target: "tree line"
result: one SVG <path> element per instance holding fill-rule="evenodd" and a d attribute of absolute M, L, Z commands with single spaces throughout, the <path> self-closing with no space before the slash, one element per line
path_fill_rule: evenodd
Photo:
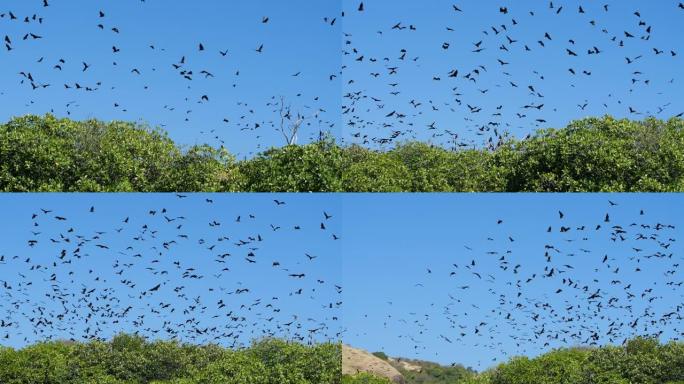
<path fill-rule="evenodd" d="M 359 145 L 339 145 L 329 138 L 305 145 L 291 145 L 267 150 L 250 159 L 238 160 L 224 148 L 201 145 L 182 147 L 174 143 L 162 130 L 128 122 L 76 121 L 54 117 L 29 115 L 13 119 L 0 126 L 0 190 L 8 192 L 41 191 L 90 192 L 194 192 L 342 192 L 579 192 L 684 191 L 684 120 L 674 118 L 666 121 L 650 118 L 640 121 L 613 118 L 609 116 L 574 121 L 564 128 L 540 130 L 524 139 L 505 137 L 493 148 L 452 150 L 422 142 L 405 142 L 385 150 L 370 149 Z"/>
<path fill-rule="evenodd" d="M 79 384 L 86 383 L 109 384 L 377 384 L 390 384 L 389 380 L 364 373 L 352 376 L 342 376 L 341 344 L 337 343 L 325 343 L 308 345 L 277 339 L 256 340 L 250 347 L 238 349 L 224 348 L 214 344 L 196 345 L 170 340 L 151 341 L 135 334 L 119 334 L 108 341 L 90 340 L 86 342 L 60 341 L 41 342 L 19 349 L 0 347 L 0 382 L 4 384 Z M 557 349 L 534 358 L 517 357 L 481 373 L 456 365 L 447 367 L 425 362 L 421 372 L 403 372 L 407 384 L 666 384 L 684 384 L 684 342 L 660 343 L 656 338 L 639 338 L 627 341 L 623 346 L 582 347 Z"/>
<path fill-rule="evenodd" d="M 339 383 L 341 375 L 341 345 L 334 343 L 307 345 L 276 339 L 266 339 L 255 342 L 250 348 L 233 350 L 214 345 L 199 345 L 185 344 L 175 341 L 149 341 L 139 336 L 128 334 L 119 334 L 109 341 L 68 342 L 60 341 L 38 343 L 18 350 L 0 347 L 0 384 L 82 384 L 87 383 L 108 384 L 308 384 Z"/>
<path fill-rule="evenodd" d="M 672 341 L 667 343 L 661 343 L 655 338 L 635 338 L 620 346 L 605 346 L 593 348 L 566 348 L 558 349 L 534 358 L 522 357 L 515 357 L 510 360 L 482 373 L 476 373 L 461 366 L 441 367 L 428 366 L 422 373 L 403 372 L 407 384 L 590 384 L 684 384 L 684 343 Z M 342 384 L 390 384 L 390 380 L 363 373 L 359 375 L 343 377 Z"/>

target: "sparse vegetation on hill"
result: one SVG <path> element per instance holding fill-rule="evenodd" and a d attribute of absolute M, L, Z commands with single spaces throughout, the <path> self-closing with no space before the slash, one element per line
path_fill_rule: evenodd
<path fill-rule="evenodd" d="M 172 341 L 159 341 L 149 342 L 140 337 L 131 335 L 118 335 L 109 342 L 91 341 L 86 343 L 54 342 L 35 344 L 20 350 L 0 347 L 0 384 L 81 384 L 86 383 L 109 384 L 312 384 L 339 384 L 341 375 L 341 350 L 339 344 L 322 344 L 310 346 L 274 339 L 267 339 L 256 342 L 249 348 L 237 350 L 226 349 L 215 345 L 187 345 Z"/>
<path fill-rule="evenodd" d="M 376 355 L 363 350 L 344 345 L 342 347 L 342 374 L 348 376 L 348 380 L 356 380 L 359 382 L 367 382 L 374 383 L 374 377 L 385 378 L 396 384 L 405 384 L 402 376 L 399 370 L 391 364 L 388 360 Z"/>
<path fill-rule="evenodd" d="M 440 383 L 460 383 L 475 376 L 476 372 L 460 365 L 445 366 L 431 362 L 416 360 L 412 360 L 402 359 L 399 361 L 393 359 L 390 363 L 394 366 L 401 372 L 407 384 L 413 383 L 417 384 Z"/>
<path fill-rule="evenodd" d="M 379 377 L 375 375 L 367 373 L 360 373 L 352 376 L 348 375 L 344 375 L 342 379 L 342 384 L 395 384 L 388 379 L 383 377 Z"/>
<path fill-rule="evenodd" d="M 425 368 L 417 375 L 413 372 L 401 371 L 407 384 L 541 384 L 684 384 L 684 343 L 674 341 L 664 344 L 649 338 L 636 338 L 628 342 L 623 346 L 606 346 L 598 348 L 567 348 L 555 350 L 532 359 L 524 357 L 516 357 L 485 372 L 479 374 L 461 367 L 445 367 L 430 363 L 412 362 Z M 365 374 L 358 377 L 346 377 L 343 383 L 354 384 L 391 384 L 389 380 L 376 377 L 371 379 Z"/>
<path fill-rule="evenodd" d="M 251 159 L 238 161 L 226 150 L 203 145 L 182 149 L 159 130 L 124 122 L 106 123 L 94 120 L 80 122 L 48 116 L 23 116 L 0 126 L 0 191 L 189 191 L 323 192 L 346 191 L 351 192 L 510 191 L 684 191 L 684 119 L 664 121 L 650 118 L 642 122 L 605 118 L 590 118 L 573 122 L 565 128 L 543 130 L 523 140 L 505 139 L 494 149 L 471 149 L 454 151 L 418 142 L 403 143 L 387 151 L 372 150 L 356 145 L 341 147 L 329 139 L 309 144 L 270 149 Z"/>

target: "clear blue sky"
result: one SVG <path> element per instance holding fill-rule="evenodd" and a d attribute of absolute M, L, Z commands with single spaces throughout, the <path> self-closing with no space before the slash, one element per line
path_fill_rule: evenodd
<path fill-rule="evenodd" d="M 332 239 L 333 234 L 340 235 L 340 203 L 323 195 L 200 194 L 181 199 L 171 194 L 58 194 L 22 195 L 6 194 L 0 197 L 4 219 L 0 225 L 4 240 L 0 250 L 0 322 L 0 344 L 18 347 L 38 340 L 92 336 L 107 338 L 118 332 L 138 332 L 149 337 L 166 339 L 176 336 L 185 341 L 241 345 L 268 334 L 289 338 L 336 340 L 341 327 L 340 308 L 341 295 L 335 285 L 341 285 L 340 241 Z M 276 205 L 272 199 L 284 200 L 285 205 Z M 141 294 L 161 283 L 158 290 Z M 288 274 L 306 274 L 299 279 Z M 40 208 L 53 211 L 43 214 Z M 236 293 L 239 288 L 249 292 Z"/>
<path fill-rule="evenodd" d="M 3 122 L 13 116 L 31 113 L 42 114 L 50 111 L 59 116 L 137 121 L 164 127 L 174 139 L 183 144 L 208 143 L 225 146 L 240 156 L 249 156 L 250 152 L 285 143 L 270 124 L 279 116 L 270 105 L 272 96 L 284 96 L 296 111 L 308 116 L 311 125 L 302 129 L 298 142 L 308 142 L 310 137 L 317 138 L 319 129 L 339 136 L 340 80 L 329 76 L 340 74 L 341 6 L 337 1 L 272 0 L 236 1 L 204 0 L 196 1 L 129 0 L 102 2 L 79 0 L 50 0 L 47 8 L 41 0 L 3 2 L 0 39 L 7 35 L 11 42 L 11 52 L 2 45 L 0 52 L 0 118 Z M 35 85 L 50 84 L 47 88 L 34 89 L 21 72 L 30 73 Z M 75 84 L 98 89 L 92 92 L 74 88 Z M 184 78 L 180 71 L 192 71 L 191 80 Z M 34 33 L 43 39 L 23 38 L 28 33 Z M 184 55 L 185 62 L 178 70 L 172 66 L 179 65 Z M 90 66 L 84 73 L 83 61 Z M 254 51 L 263 44 L 262 53 Z M 9 11 L 18 19 L 10 20 Z M 113 54 L 113 45 L 121 50 Z M 210 100 L 201 102 L 204 94 Z M 204 70 L 214 77 L 205 77 Z M 205 50 L 199 51 L 200 42 Z M 63 70 L 53 68 L 59 64 Z"/>
<path fill-rule="evenodd" d="M 377 145 L 372 139 L 387 138 L 395 131 L 400 133 L 396 140 L 415 138 L 446 144 L 480 145 L 505 130 L 520 138 L 539 128 L 565 126 L 570 120 L 606 114 L 638 120 L 651 115 L 666 119 L 684 112 L 684 101 L 680 98 L 684 50 L 681 36 L 684 10 L 678 7 L 679 0 L 651 1 L 551 1 L 512 2 L 435 0 L 426 2 L 366 0 L 363 11 L 358 11 L 359 1 L 344 1 L 345 20 L 344 73 L 345 138 Z M 457 77 L 448 77 L 452 70 L 458 70 Z M 499 7 L 507 7 L 507 14 L 501 13 Z M 565 49 L 569 49 L 578 56 L 570 56 Z M 540 109 L 523 107 L 543 105 Z M 458 134 L 454 141 L 450 134 Z M 628 65 L 626 57 L 634 62 Z"/>
<path fill-rule="evenodd" d="M 382 350 L 391 356 L 418 358 L 449 364 L 455 362 L 481 370 L 506 360 L 513 355 L 537 355 L 556 347 L 608 343 L 621 344 L 625 337 L 662 332 L 663 341 L 684 337 L 681 319 L 684 296 L 681 284 L 682 245 L 676 241 L 683 225 L 680 207 L 684 201 L 680 194 L 449 194 L 411 195 L 388 195 L 345 195 L 343 206 L 344 262 L 343 266 L 345 343 L 372 351 Z M 625 240 L 611 241 L 619 225 Z M 656 229 L 657 223 L 674 225 L 677 229 L 667 228 Z M 571 279 L 573 286 L 563 285 L 563 279 Z M 599 289 L 600 298 L 589 299 Z M 560 233 L 561 226 L 570 227 L 569 231 Z M 544 257 L 547 250 L 551 256 L 550 262 Z M 590 339 L 594 331 L 599 338 Z M 678 311 L 679 315 L 663 316 Z"/>

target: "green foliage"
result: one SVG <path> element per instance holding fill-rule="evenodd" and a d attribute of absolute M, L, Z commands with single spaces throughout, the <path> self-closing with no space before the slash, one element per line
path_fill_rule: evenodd
<path fill-rule="evenodd" d="M 342 149 L 331 141 L 321 141 L 315 143 L 298 146 L 292 144 L 282 148 L 270 149 L 251 160 L 245 161 L 239 164 L 238 169 L 245 179 L 244 190 L 255 192 L 292 192 L 305 191 L 328 192 L 341 190 L 342 170 Z"/>
<path fill-rule="evenodd" d="M 0 384 L 79 384 L 86 383 L 109 384 L 137 384 L 141 383 L 174 384 L 339 384 L 341 373 L 341 345 L 326 343 L 312 346 L 272 339 L 257 341 L 249 348 L 238 350 L 225 349 L 215 345 L 200 346 L 181 344 L 175 341 L 147 341 L 140 336 L 122 334 L 115 337 L 110 342 L 92 341 L 86 343 L 54 342 L 36 344 L 20 350 L 0 347 Z"/>
<path fill-rule="evenodd" d="M 161 131 L 122 122 L 105 123 L 94 120 L 78 122 L 47 115 L 45 117 L 29 116 L 14 119 L 5 125 L 0 125 L 0 189 L 6 191 L 132 191 L 217 190 L 220 182 L 225 178 L 224 169 L 232 164 L 232 159 L 223 152 L 205 147 L 194 147 L 184 153 Z"/>
<path fill-rule="evenodd" d="M 367 373 L 360 373 L 353 376 L 345 375 L 342 378 L 341 384 L 394 384 L 390 380 L 386 378 L 380 377 Z"/>
<path fill-rule="evenodd" d="M 491 384 L 492 382 L 491 376 L 491 372 L 485 372 L 483 373 L 471 375 L 460 381 L 459 384 Z"/>
<path fill-rule="evenodd" d="M 646 338 L 637 338 L 627 342 L 623 347 L 607 346 L 589 349 L 564 349 L 551 352 L 533 359 L 523 358 L 515 358 L 492 371 L 491 384 L 521 384 L 525 383 L 556 384 L 650 384 L 676 382 L 684 380 L 684 344 L 672 342 L 661 345 L 656 339 Z"/>
<path fill-rule="evenodd" d="M 412 180 L 411 172 L 398 158 L 392 157 L 380 152 L 373 151 L 357 146 L 352 146 L 344 150 L 344 172 L 342 172 L 342 186 L 344 191 L 351 192 L 399 192 L 411 190 Z"/>
<path fill-rule="evenodd" d="M 242 353 L 229 352 L 200 372 L 198 381 L 203 383 L 212 384 L 265 384 L 269 383 L 265 364 L 259 360 Z"/>
<path fill-rule="evenodd" d="M 121 334 L 108 341 L 38 343 L 20 350 L 0 347 L 0 384 L 76 384 L 86 383 L 109 384 L 338 384 L 391 384 L 390 380 L 365 373 L 350 376 L 341 374 L 341 345 L 328 343 L 313 345 L 304 345 L 276 339 L 266 339 L 255 342 L 251 347 L 238 350 L 225 349 L 215 345 L 188 345 L 173 341 L 148 341 L 140 336 Z M 636 338 L 619 347 L 581 348 L 558 349 L 535 358 L 516 357 L 486 372 L 478 373 L 458 365 L 448 367 L 421 361 L 411 361 L 411 365 L 420 365 L 421 371 L 401 371 L 407 384 L 660 384 L 684 384 L 684 343 L 672 342 L 661 344 L 654 338 Z"/>
<path fill-rule="evenodd" d="M 288 343 L 282 340 L 270 339 L 265 339 L 253 345 L 249 353 L 262 362 L 268 378 L 282 384 L 293 384 L 313 382 L 330 383 L 338 381 L 341 374 L 341 349 L 338 345 L 325 344 L 309 347 L 303 345 Z"/>
<path fill-rule="evenodd" d="M 504 138 L 496 149 L 470 149 L 453 151 L 419 142 L 408 142 L 386 151 L 372 150 L 355 145 L 341 147 L 329 138 L 309 144 L 271 148 L 251 159 L 237 161 L 224 149 L 202 145 L 181 149 L 160 130 L 125 122 L 75 121 L 48 116 L 28 116 L 13 119 L 0 127 L 0 191 L 201 191 L 346 192 L 523 191 L 684 191 L 684 119 L 664 121 L 650 118 L 643 121 L 619 120 L 607 116 L 574 121 L 564 128 L 542 130 L 523 140 Z"/>
<path fill-rule="evenodd" d="M 532 360 L 525 358 L 516 358 L 497 369 L 494 378 L 493 383 L 508 384 L 527 382 L 533 382 L 541 384 L 565 384 L 584 383 L 584 365 L 587 358 L 587 354 L 581 350 L 575 349 L 567 349 L 563 350 L 557 350 L 541 356 Z"/>
<path fill-rule="evenodd" d="M 567 348 L 555 350 L 534 358 L 522 357 L 515 357 L 485 372 L 478 373 L 458 365 L 449 367 L 422 361 L 410 361 L 411 365 L 421 366 L 421 372 L 402 370 L 399 365 L 395 365 L 401 372 L 407 384 L 592 384 L 684 384 L 684 343 L 674 341 L 661 345 L 656 338 L 635 338 L 620 346 L 605 346 L 597 348 Z M 363 383 L 382 384 L 390 384 L 389 380 L 377 378 L 367 373 L 343 378 L 342 384 L 359 384 Z"/>
<path fill-rule="evenodd" d="M 420 192 L 459 191 L 467 192 L 474 191 L 502 191 L 505 186 L 505 178 L 503 178 L 491 152 L 471 150 L 459 151 L 450 151 L 440 147 L 430 146 L 423 143 L 414 142 L 401 145 L 388 152 L 388 156 L 399 159 L 409 171 L 411 176 L 411 191 Z"/>
<path fill-rule="evenodd" d="M 506 144 L 507 149 L 514 154 L 506 161 L 513 172 L 506 189 L 516 191 L 680 191 L 684 186 L 684 120 L 674 119 L 666 122 L 652 118 L 640 122 L 606 118 L 590 118 L 573 122 L 567 128 L 558 130 L 551 129 L 542 131 L 528 140 Z"/>
<path fill-rule="evenodd" d="M 402 374 L 408 383 L 423 384 L 443 384 L 460 383 L 475 376 L 475 372 L 460 365 L 444 366 L 434 363 L 416 360 L 410 360 L 411 365 L 416 365 L 420 367 L 419 371 L 413 370 L 409 371 L 402 369 L 401 365 L 394 365 Z"/>
<path fill-rule="evenodd" d="M 388 360 L 388 356 L 384 352 L 380 351 L 378 352 L 374 352 L 371 354 L 381 359 L 386 361 Z"/>

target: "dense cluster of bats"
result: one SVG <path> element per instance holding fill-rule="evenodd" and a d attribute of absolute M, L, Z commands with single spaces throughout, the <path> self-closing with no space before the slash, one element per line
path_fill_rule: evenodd
<path fill-rule="evenodd" d="M 0 252 L 0 314 L 0 338 L 2 344 L 17 345 L 46 340 L 75 340 L 106 339 L 119 332 L 138 333 L 148 337 L 202 343 L 210 342 L 235 347 L 247 345 L 254 339 L 274 336 L 307 343 L 339 339 L 342 285 L 334 266 L 339 262 L 336 235 L 330 228 L 336 218 L 326 210 L 294 224 L 286 201 L 265 199 L 270 211 L 264 218 L 250 212 L 254 205 L 240 209 L 223 201 L 192 195 L 178 195 L 178 202 L 168 207 L 154 205 L 145 210 L 121 211 L 121 217 L 99 214 L 98 205 L 78 211 L 64 211 L 56 207 L 36 207 L 34 212 L 27 212 L 31 219 L 29 238 L 24 246 L 18 248 L 17 239 L 8 240 L 14 253 Z M 205 217 L 197 204 L 212 205 L 213 217 Z M 188 207 L 197 212 L 182 215 L 178 211 L 188 212 Z"/>
<path fill-rule="evenodd" d="M 625 212 L 617 202 L 608 201 L 605 213 L 597 212 L 593 221 L 579 222 L 572 212 L 557 211 L 556 218 L 537 234 L 507 225 L 508 219 L 504 217 L 491 224 L 485 238 L 471 242 L 454 251 L 454 256 L 434 257 L 434 253 L 426 249 L 425 268 L 406 272 L 396 284 L 411 290 L 411 296 L 377 297 L 377 306 L 365 304 L 364 321 L 374 321 L 422 356 L 433 354 L 435 343 L 452 347 L 462 353 L 464 345 L 491 351 L 492 361 L 500 360 L 501 356 L 539 353 L 552 348 L 611 344 L 618 345 L 635 336 L 651 336 L 680 341 L 684 338 L 684 278 L 681 272 L 682 256 L 676 253 L 676 226 L 649 216 L 645 209 L 635 212 Z M 352 328 L 351 333 L 362 335 L 366 330 Z"/>

